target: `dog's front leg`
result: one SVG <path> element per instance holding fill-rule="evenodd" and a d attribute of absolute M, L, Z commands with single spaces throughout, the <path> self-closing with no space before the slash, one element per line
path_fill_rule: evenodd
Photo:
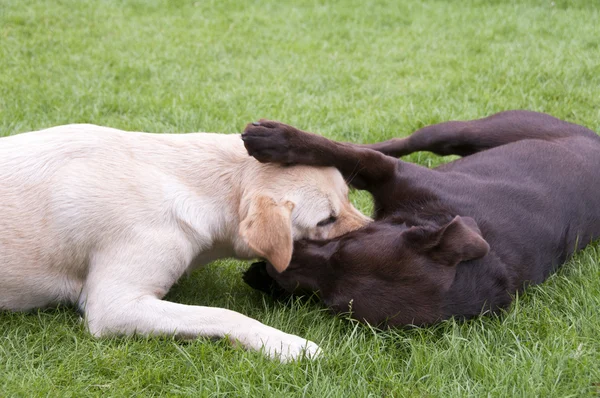
<path fill-rule="evenodd" d="M 358 188 L 372 191 L 373 188 L 380 187 L 387 182 L 393 179 L 398 164 L 397 160 L 375 151 L 351 144 L 332 141 L 321 136 L 305 132 L 279 122 L 262 120 L 258 122 L 249 124 L 242 135 L 246 149 L 250 155 L 262 162 L 270 162 L 288 164 L 299 164 L 337 168 L 349 183 Z"/>
<path fill-rule="evenodd" d="M 84 313 L 89 330 L 94 336 L 139 334 L 144 335 L 174 335 L 185 338 L 206 337 L 227 338 L 251 350 L 262 350 L 270 357 L 286 361 L 298 359 L 304 354 L 308 357 L 315 357 L 321 351 L 316 344 L 300 337 L 282 332 L 236 312 L 227 309 L 186 305 L 169 302 L 160 299 L 185 270 L 187 263 L 184 248 L 169 244 L 163 240 L 151 248 L 147 239 L 136 248 L 112 248 L 94 256 L 80 303 Z M 154 265 L 147 265 L 151 258 Z"/>
<path fill-rule="evenodd" d="M 174 336 L 191 339 L 196 337 L 229 338 L 234 344 L 239 343 L 245 348 L 258 351 L 263 350 L 268 357 L 277 358 L 284 362 L 301 358 L 304 353 L 308 357 L 315 357 L 320 351 L 317 345 L 303 338 L 280 331 L 234 311 L 220 308 L 184 305 L 161 300 L 151 296 L 143 296 L 124 300 L 113 300 L 110 307 L 85 311 L 89 329 L 94 336 L 119 335 L 133 335 L 131 334 Z"/>

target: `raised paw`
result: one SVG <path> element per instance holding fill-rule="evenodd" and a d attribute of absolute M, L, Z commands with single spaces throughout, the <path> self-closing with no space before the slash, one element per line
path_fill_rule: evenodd
<path fill-rule="evenodd" d="M 242 134 L 242 139 L 249 154 L 261 162 L 265 163 L 269 162 L 287 164 L 302 163 L 299 154 L 304 146 L 303 136 L 310 136 L 310 134 L 301 131 L 291 126 L 278 122 L 261 119 L 260 121 L 248 124 Z"/>

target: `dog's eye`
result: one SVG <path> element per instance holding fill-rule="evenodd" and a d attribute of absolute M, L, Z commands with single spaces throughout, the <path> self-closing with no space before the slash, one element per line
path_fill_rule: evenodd
<path fill-rule="evenodd" d="M 337 219 L 337 217 L 333 216 L 328 217 L 328 218 L 321 221 L 317 223 L 317 226 L 321 227 L 334 223 Z"/>

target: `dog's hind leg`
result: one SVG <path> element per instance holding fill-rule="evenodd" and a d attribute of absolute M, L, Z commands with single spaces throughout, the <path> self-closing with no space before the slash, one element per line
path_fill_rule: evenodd
<path fill-rule="evenodd" d="M 485 118 L 469 121 L 451 121 L 424 127 L 406 138 L 394 139 L 379 143 L 362 145 L 363 147 L 381 152 L 387 155 L 397 157 L 420 151 L 427 151 L 442 155 L 456 155 L 465 156 L 488 149 L 517 141 L 528 139 L 553 140 L 577 135 L 592 137 L 598 137 L 593 131 L 581 126 L 563 121 L 546 114 L 519 110 L 498 113 Z"/>
<path fill-rule="evenodd" d="M 282 332 L 236 312 L 227 309 L 179 304 L 160 299 L 185 270 L 188 261 L 185 244 L 167 239 L 173 234 L 166 232 L 153 237 L 147 235 L 134 240 L 136 244 L 111 248 L 93 256 L 89 273 L 80 302 L 89 331 L 95 336 L 139 334 L 143 335 L 174 336 L 185 338 L 207 337 L 214 338 L 227 338 L 251 350 L 263 350 L 268 356 L 285 361 L 301 358 L 303 354 L 309 357 L 317 356 L 320 351 L 317 345 L 303 338 Z"/>

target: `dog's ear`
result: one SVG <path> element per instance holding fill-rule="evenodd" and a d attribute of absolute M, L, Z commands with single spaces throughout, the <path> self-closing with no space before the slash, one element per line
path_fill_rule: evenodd
<path fill-rule="evenodd" d="M 437 243 L 431 250 L 431 255 L 446 264 L 452 266 L 456 265 L 461 262 L 476 259 L 485 256 L 489 252 L 490 246 L 481 235 L 481 232 L 473 218 L 456 216 L 451 222 L 441 228 L 437 234 Z"/>
<path fill-rule="evenodd" d="M 425 254 L 436 262 L 450 266 L 454 266 L 463 261 L 473 260 L 484 256 L 489 252 L 490 246 L 482 236 L 475 220 L 469 217 L 464 217 L 456 216 L 452 221 L 435 231 L 431 231 L 425 234 L 421 233 L 411 239 L 416 245 L 419 251 Z"/>
<path fill-rule="evenodd" d="M 245 240 L 249 247 L 261 257 L 269 261 L 278 272 L 284 271 L 288 266 L 291 260 L 293 248 L 291 214 L 294 207 L 293 203 L 289 201 L 282 203 L 277 203 L 273 198 L 263 195 L 259 195 L 252 199 L 245 217 L 241 222 L 239 230 L 241 237 Z"/>

